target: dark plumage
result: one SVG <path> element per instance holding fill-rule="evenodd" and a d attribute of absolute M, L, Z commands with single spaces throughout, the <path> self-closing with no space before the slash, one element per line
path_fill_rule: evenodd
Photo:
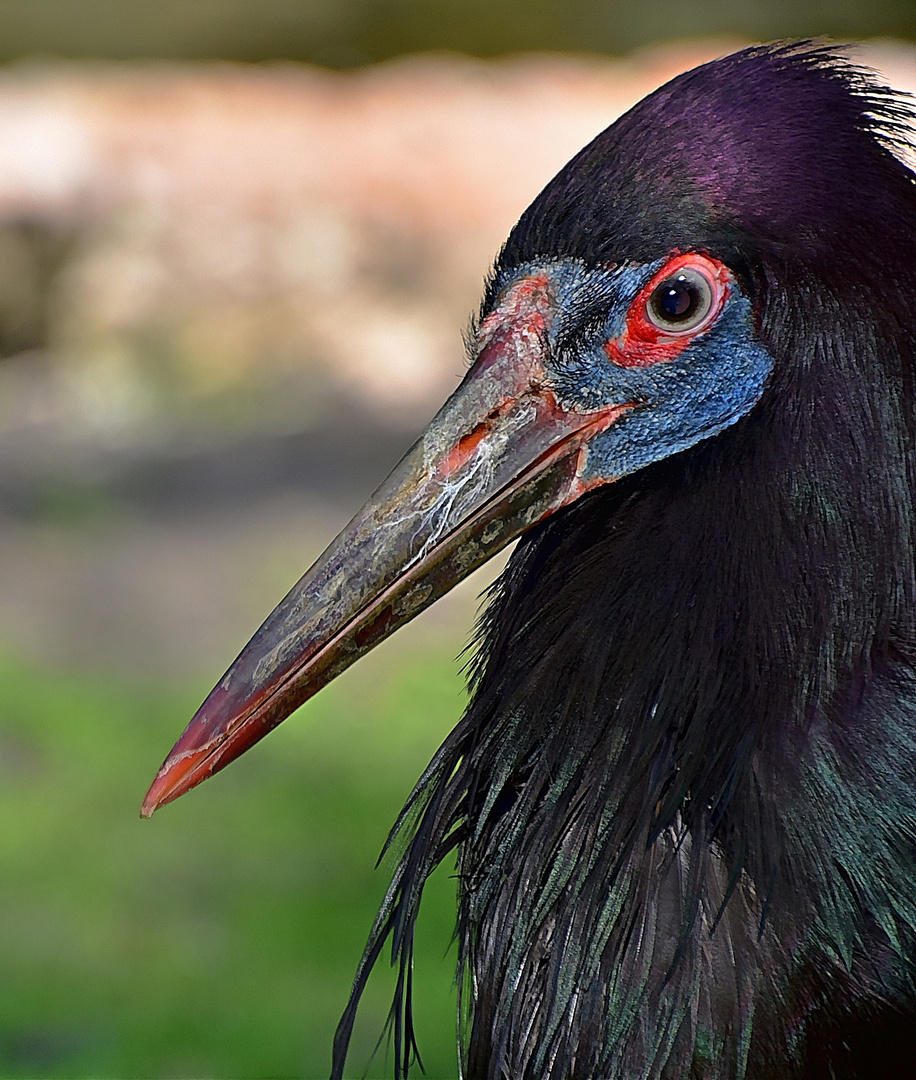
<path fill-rule="evenodd" d="M 567 413 L 628 402 L 585 445 L 574 492 L 523 536 L 482 617 L 468 710 L 417 785 L 394 832 L 404 854 L 366 950 L 335 1046 L 334 1076 L 341 1076 L 352 1019 L 366 976 L 389 938 L 401 973 L 395 1006 L 397 1075 L 406 1074 L 413 1048 L 409 984 L 413 931 L 424 882 L 433 868 L 457 846 L 459 970 L 466 1013 L 465 1075 L 470 1078 L 614 1078 L 618 1080 L 798 1080 L 909 1076 L 916 1023 L 916 392 L 916 186 L 892 151 L 903 135 L 909 106 L 827 48 L 804 45 L 750 49 L 684 74 L 647 98 L 575 156 L 523 215 L 500 255 L 481 313 L 480 358 L 488 357 L 488 327 L 505 325 L 541 280 L 556 303 L 541 334 L 546 384 Z M 699 253 L 698 270 L 725 281 L 721 310 L 688 338 L 672 333 L 638 351 L 629 328 L 656 271 L 684 253 Z"/>

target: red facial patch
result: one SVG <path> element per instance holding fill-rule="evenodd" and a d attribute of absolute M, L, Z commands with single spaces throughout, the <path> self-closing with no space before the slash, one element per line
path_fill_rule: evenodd
<path fill-rule="evenodd" d="M 634 300 L 629 309 L 623 334 L 606 342 L 605 349 L 611 362 L 622 367 L 643 367 L 673 359 L 692 343 L 697 336 L 704 332 L 717 320 L 734 279 L 727 267 L 719 261 L 698 253 L 673 255 L 646 284 Z M 667 279 L 672 278 L 686 268 L 702 274 L 712 290 L 712 305 L 701 323 L 687 330 L 681 331 L 664 329 L 651 320 L 647 311 L 647 306 L 656 289 Z"/>

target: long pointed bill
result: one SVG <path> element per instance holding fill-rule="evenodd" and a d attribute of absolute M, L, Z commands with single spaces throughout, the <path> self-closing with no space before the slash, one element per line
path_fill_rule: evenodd
<path fill-rule="evenodd" d="M 544 384 L 544 340 L 555 310 L 546 276 L 518 281 L 481 328 L 479 356 L 469 374 L 392 474 L 264 623 L 199 710 L 163 764 L 142 805 L 144 817 L 189 790 L 240 755 L 355 660 L 403 625 L 525 530 L 583 493 L 579 460 L 586 442 L 633 406 L 626 402 L 589 413 L 565 411 Z"/>

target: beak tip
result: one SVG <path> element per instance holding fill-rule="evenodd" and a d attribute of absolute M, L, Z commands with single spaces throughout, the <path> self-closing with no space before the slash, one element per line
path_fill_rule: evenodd
<path fill-rule="evenodd" d="M 151 785 L 145 796 L 141 806 L 140 813 L 141 818 L 150 818 L 159 807 L 169 800 L 164 789 L 164 783 L 166 770 L 162 769 Z"/>
<path fill-rule="evenodd" d="M 140 811 L 141 817 L 150 818 L 157 809 L 168 803 L 173 801 L 207 777 L 213 771 L 203 766 L 209 756 L 208 749 L 194 753 L 176 753 L 177 745 L 163 764 L 145 796 Z"/>

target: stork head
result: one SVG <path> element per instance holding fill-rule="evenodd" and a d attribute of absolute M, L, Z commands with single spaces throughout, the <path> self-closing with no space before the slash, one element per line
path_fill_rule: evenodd
<path fill-rule="evenodd" d="M 463 381 L 393 473 L 265 622 L 202 706 L 162 766 L 143 806 L 147 815 L 235 759 L 324 684 L 517 536 L 592 490 L 725 432 L 751 415 L 787 365 L 785 317 L 777 334 L 772 313 L 791 289 L 817 285 L 833 293 L 854 275 L 873 280 L 881 257 L 867 255 L 891 193 L 912 189 L 912 177 L 887 148 L 902 114 L 892 95 L 821 48 L 778 47 L 749 49 L 678 77 L 639 104 L 577 155 L 536 199 L 510 235 L 489 283 L 472 344 L 472 364 Z M 837 265 L 837 234 L 845 236 L 856 265 Z"/>

